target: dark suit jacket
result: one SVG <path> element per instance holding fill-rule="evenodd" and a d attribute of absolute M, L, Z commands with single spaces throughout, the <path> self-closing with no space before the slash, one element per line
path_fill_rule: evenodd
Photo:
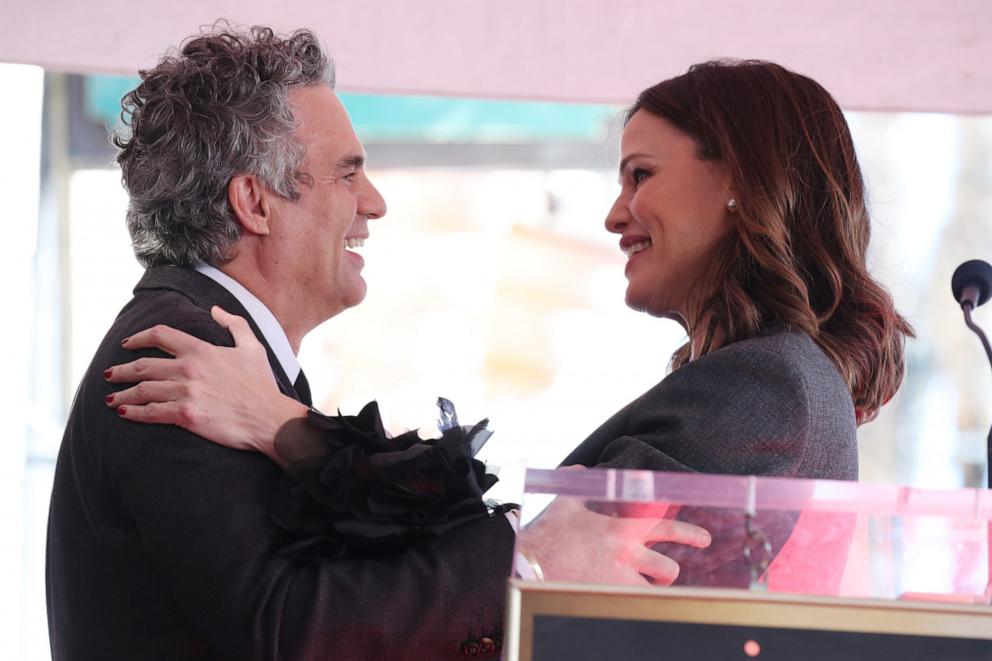
<path fill-rule="evenodd" d="M 685 364 L 610 418 L 575 449 L 562 463 L 608 468 L 629 468 L 668 471 L 851 480 L 857 479 L 858 463 L 855 414 L 850 390 L 832 361 L 807 334 L 781 328 L 732 344 Z M 750 569 L 742 558 L 744 523 L 742 512 L 685 507 L 677 518 L 703 526 L 713 534 L 713 544 L 704 551 L 664 543 L 654 547 L 680 563 L 678 584 L 746 587 Z M 781 512 L 761 515 L 757 522 L 776 552 L 787 539 L 799 514 Z"/>
<path fill-rule="evenodd" d="M 463 643 L 498 634 L 502 626 L 505 585 L 512 553 L 513 532 L 503 516 L 471 523 L 442 538 L 404 553 L 373 558 L 296 564 L 277 556 L 277 531 L 269 516 L 281 470 L 263 455 L 226 449 L 173 426 L 135 424 L 121 419 L 103 403 L 113 388 L 102 379 L 103 369 L 136 357 L 120 348 L 122 338 L 158 323 L 168 324 L 216 344 L 232 345 L 231 336 L 213 322 L 208 311 L 213 303 L 247 317 L 237 300 L 212 280 L 193 271 L 172 267 L 149 268 L 103 341 L 77 392 L 59 455 L 50 512 L 47 560 L 47 586 L 50 634 L 54 660 L 169 659 L 461 659 Z M 296 395 L 270 350 L 270 362 L 283 393 Z"/>

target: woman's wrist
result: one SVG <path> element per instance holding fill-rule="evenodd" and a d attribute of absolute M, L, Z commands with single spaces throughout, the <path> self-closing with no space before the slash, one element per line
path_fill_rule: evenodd
<path fill-rule="evenodd" d="M 253 436 L 253 446 L 259 452 L 265 455 L 284 468 L 287 464 L 276 448 L 276 442 L 281 430 L 300 426 L 292 424 L 297 421 L 306 421 L 309 412 L 309 408 L 297 400 L 282 394 L 271 400 L 271 407 L 262 418 L 258 431 Z"/>
<path fill-rule="evenodd" d="M 284 469 L 326 457 L 328 448 L 323 431 L 312 424 L 310 417 L 312 409 L 295 400 L 291 400 L 283 405 L 283 412 L 279 418 L 282 422 L 274 434 L 272 441 L 263 452 Z"/>

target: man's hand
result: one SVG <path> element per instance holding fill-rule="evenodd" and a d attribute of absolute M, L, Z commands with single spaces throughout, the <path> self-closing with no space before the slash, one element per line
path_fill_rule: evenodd
<path fill-rule="evenodd" d="M 597 513 L 586 508 L 582 499 L 559 496 L 542 515 L 518 535 L 518 549 L 539 564 L 545 579 L 593 583 L 670 585 L 679 575 L 679 566 L 675 561 L 651 549 L 648 545 L 663 541 L 685 544 L 697 548 L 706 548 L 711 542 L 710 534 L 700 527 L 681 521 L 653 518 L 619 518 Z"/>

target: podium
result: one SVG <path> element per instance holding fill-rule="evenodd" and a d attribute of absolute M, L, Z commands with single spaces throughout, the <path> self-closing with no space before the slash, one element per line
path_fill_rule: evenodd
<path fill-rule="evenodd" d="M 504 657 L 510 661 L 659 660 L 674 661 L 758 658 L 764 661 L 837 659 L 856 661 L 872 659 L 992 660 L 992 613 L 989 570 L 992 491 L 969 489 L 942 491 L 860 483 L 616 470 L 528 470 L 521 513 L 525 526 L 557 499 L 573 499 L 595 515 L 621 518 L 674 519 L 707 528 L 713 540 L 707 550 L 663 542 L 652 548 L 679 562 L 680 572 L 673 585 L 617 584 L 598 574 L 594 563 L 581 569 L 581 581 L 542 580 L 540 566 L 510 579 Z M 603 539 L 577 531 L 583 547 L 594 548 Z"/>

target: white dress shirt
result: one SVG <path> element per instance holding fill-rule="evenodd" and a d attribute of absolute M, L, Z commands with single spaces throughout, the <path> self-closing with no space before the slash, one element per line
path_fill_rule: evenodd
<path fill-rule="evenodd" d="M 294 384 L 301 370 L 297 356 L 293 351 L 285 332 L 272 312 L 253 294 L 237 281 L 211 265 L 201 264 L 196 267 L 197 271 L 215 281 L 235 297 L 242 305 L 259 328 L 269 346 L 273 351 L 289 381 Z"/>

